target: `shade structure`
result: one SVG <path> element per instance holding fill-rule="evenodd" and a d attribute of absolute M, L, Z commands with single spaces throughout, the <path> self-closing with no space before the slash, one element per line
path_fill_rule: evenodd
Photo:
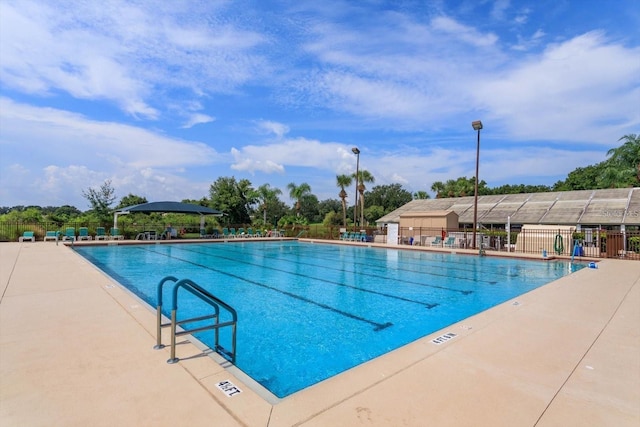
<path fill-rule="evenodd" d="M 154 212 L 173 213 L 182 213 L 201 214 L 201 223 L 202 223 L 205 215 L 223 216 L 222 212 L 208 207 L 187 203 L 167 201 L 162 201 L 158 202 L 152 202 L 135 205 L 116 210 L 114 214 L 114 228 L 117 228 L 117 216 L 132 213 L 150 213 Z"/>

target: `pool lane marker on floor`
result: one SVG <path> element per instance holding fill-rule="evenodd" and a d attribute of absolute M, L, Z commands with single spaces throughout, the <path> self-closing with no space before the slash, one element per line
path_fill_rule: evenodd
<path fill-rule="evenodd" d="M 351 313 L 346 312 L 319 302 L 314 301 L 293 293 L 281 290 L 271 286 L 248 279 L 245 277 L 240 276 L 217 269 L 207 265 L 196 263 L 192 261 L 180 258 L 173 255 L 170 255 L 146 248 L 139 248 L 142 250 L 155 253 L 159 255 L 174 259 L 203 268 L 258 286 L 275 291 L 288 296 L 322 308 L 352 319 L 373 325 L 376 332 L 387 328 L 393 325 L 391 322 L 381 323 L 361 317 Z"/>
<path fill-rule="evenodd" d="M 395 278 L 395 281 L 412 285 L 440 289 L 448 291 L 460 293 L 466 296 L 474 292 L 471 290 L 463 290 L 451 288 L 443 286 L 435 285 Z M 279 257 L 262 255 L 263 258 L 289 261 L 301 265 L 307 265 L 317 267 L 316 264 L 307 263 L 299 261 L 292 261 Z M 357 273 L 363 276 L 382 279 L 386 279 L 387 276 L 365 272 L 359 272 Z M 471 278 L 456 277 L 456 279 L 462 280 L 482 282 L 490 284 L 495 284 L 498 282 L 492 281 L 488 281 L 478 280 Z M 423 273 L 434 276 L 446 277 L 450 278 L 450 276 L 443 274 L 438 274 L 429 272 L 431 273 Z M 349 271 L 345 270 L 333 269 L 329 267 L 325 267 L 337 271 Z M 354 262 L 353 264 L 367 265 L 361 263 Z M 224 252 L 231 252 L 226 247 Z M 422 273 L 410 270 L 405 270 L 417 273 Z M 433 308 L 439 304 L 436 304 L 431 307 L 426 308 Z M 402 269 L 397 269 L 397 271 L 402 271 Z M 238 251 L 234 251 L 232 252 L 239 253 Z M 237 261 L 234 257 L 233 261 Z M 315 258 L 319 260 L 323 258 Z"/>
<path fill-rule="evenodd" d="M 287 274 L 305 278 L 309 278 L 321 282 L 327 283 L 336 286 L 344 287 L 367 293 L 378 295 L 385 297 L 399 300 L 420 305 L 424 305 L 427 309 L 431 309 L 439 305 L 439 303 L 433 303 L 415 300 L 395 295 L 363 288 L 329 280 L 318 277 L 310 277 L 303 274 L 286 270 L 238 260 L 237 258 L 227 257 L 218 254 L 214 254 L 207 252 L 203 252 L 190 249 L 180 248 L 182 250 L 189 252 L 213 257 L 214 255 L 218 259 L 224 259 L 240 263 L 274 271 L 282 272 Z M 299 262 L 300 265 L 314 265 Z M 271 259 L 276 259 L 281 260 L 280 258 L 271 257 Z M 403 280 L 393 279 L 397 281 L 401 281 Z M 336 270 L 339 271 L 346 271 L 344 270 Z M 286 260 L 284 261 L 293 262 Z"/>

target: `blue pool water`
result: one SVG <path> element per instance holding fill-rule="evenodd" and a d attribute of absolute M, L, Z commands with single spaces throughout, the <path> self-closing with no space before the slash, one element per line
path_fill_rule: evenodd
<path fill-rule="evenodd" d="M 339 245 L 295 242 L 234 242 L 228 243 L 133 245 L 74 247 L 79 253 L 155 308 L 158 282 L 167 275 L 190 279 L 236 309 L 238 314 L 236 366 L 280 398 L 316 383 L 568 274 L 585 266 L 562 261 L 533 261 Z M 180 297 L 179 318 L 202 315 L 206 307 L 188 294 Z M 213 346 L 213 331 L 196 334 L 201 341 Z M 170 310 L 171 286 L 165 286 L 164 300 Z M 230 334 L 221 333 L 224 348 L 230 349 Z"/>

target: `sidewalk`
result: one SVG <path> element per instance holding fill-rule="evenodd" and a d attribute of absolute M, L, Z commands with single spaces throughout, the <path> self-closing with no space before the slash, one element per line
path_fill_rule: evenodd
<path fill-rule="evenodd" d="M 0 425 L 5 426 L 343 426 L 568 426 L 640 426 L 640 261 L 603 260 L 597 269 L 586 269 L 506 303 L 272 404 L 191 344 L 178 345 L 178 356 L 185 359 L 174 365 L 167 364 L 169 349 L 155 350 L 155 312 L 65 246 L 51 242 L 0 243 Z M 243 391 L 229 398 L 215 385 L 228 379 Z M 453 331 L 459 336 L 441 345 L 434 345 L 429 339 Z"/>

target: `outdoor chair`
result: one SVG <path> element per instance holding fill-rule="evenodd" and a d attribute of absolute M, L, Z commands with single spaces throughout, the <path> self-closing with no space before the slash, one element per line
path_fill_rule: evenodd
<path fill-rule="evenodd" d="M 111 228 L 110 233 L 110 240 L 123 240 L 124 238 L 124 236 L 120 234 L 119 229 L 117 228 Z"/>
<path fill-rule="evenodd" d="M 22 236 L 19 237 L 19 242 L 23 242 L 27 240 L 34 242 L 35 242 L 35 236 L 33 231 L 24 231 Z"/>
<path fill-rule="evenodd" d="M 108 237 L 105 233 L 105 228 L 103 227 L 97 227 L 96 229 L 96 233 L 95 240 L 107 240 L 107 236 Z"/>
<path fill-rule="evenodd" d="M 448 237 L 444 244 L 445 247 L 452 248 L 456 247 L 456 238 L 454 237 Z"/>
<path fill-rule="evenodd" d="M 86 227 L 80 227 L 79 230 L 78 240 L 80 241 L 84 240 L 88 240 L 90 241 L 92 239 L 88 232 L 88 228 Z"/>
<path fill-rule="evenodd" d="M 429 244 L 432 246 L 441 246 L 442 242 L 442 237 L 438 236 Z"/>
<path fill-rule="evenodd" d="M 58 240 L 58 237 L 60 233 L 59 231 L 46 231 L 43 241 L 54 240 Z"/>
<path fill-rule="evenodd" d="M 65 231 L 65 233 L 63 237 L 63 241 L 69 240 L 74 241 L 76 240 L 75 229 L 76 228 L 71 227 L 67 227 Z"/>

